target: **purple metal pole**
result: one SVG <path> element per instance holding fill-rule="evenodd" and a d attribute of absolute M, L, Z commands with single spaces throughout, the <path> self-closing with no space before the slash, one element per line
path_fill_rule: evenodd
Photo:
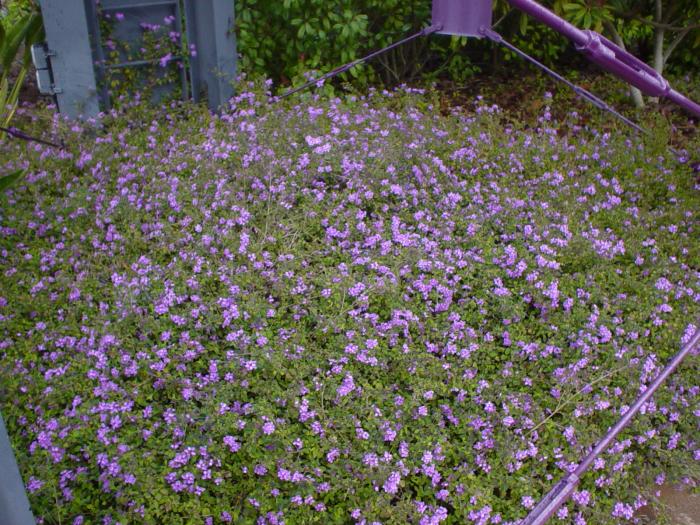
<path fill-rule="evenodd" d="M 578 46 L 584 46 L 588 40 L 584 31 L 571 24 L 543 6 L 532 0 L 509 0 L 510 4 L 555 30 L 574 42 Z"/>
<path fill-rule="evenodd" d="M 641 408 L 653 395 L 656 391 L 700 342 L 700 323 L 690 340 L 673 358 L 664 369 L 648 387 L 629 409 L 625 412 L 623 416 L 596 446 L 581 462 L 574 471 L 556 484 L 543 498 L 524 520 L 521 525 L 544 525 L 570 497 L 579 482 L 581 476 L 586 472 L 593 462 L 613 441 L 622 430 L 626 427 Z"/>
<path fill-rule="evenodd" d="M 579 29 L 574 26 L 533 0 L 509 0 L 510 4 L 526 13 L 565 36 L 574 42 L 577 49 L 602 68 L 638 88 L 647 95 L 654 97 L 667 97 L 697 117 L 700 117 L 700 105 L 694 102 L 671 88 L 669 82 L 652 68 L 633 55 L 622 49 L 601 35 L 593 31 Z"/>
<path fill-rule="evenodd" d="M 481 28 L 481 34 L 493 41 L 506 47 L 510 50 L 541 69 L 554 78 L 570 87 L 574 92 L 600 109 L 610 113 L 638 132 L 644 134 L 650 133 L 611 107 L 604 101 L 592 93 L 577 85 L 571 82 L 534 58 L 507 41 L 498 33 L 491 29 Z M 678 152 L 672 150 L 674 154 L 678 156 Z"/>
<path fill-rule="evenodd" d="M 671 101 L 679 105 L 691 113 L 693 113 L 697 116 L 700 116 L 700 104 L 697 103 L 681 94 L 675 90 L 671 89 L 667 97 Z"/>

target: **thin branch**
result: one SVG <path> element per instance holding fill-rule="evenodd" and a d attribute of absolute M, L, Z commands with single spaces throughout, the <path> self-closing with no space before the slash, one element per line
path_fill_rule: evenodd
<path fill-rule="evenodd" d="M 500 25 L 514 10 L 513 9 L 509 9 L 506 13 L 501 16 L 496 22 L 492 24 L 492 29 L 494 29 Z"/>
<path fill-rule="evenodd" d="M 678 10 L 680 6 L 680 3 L 675 2 L 674 1 L 666 11 L 664 15 L 664 20 L 663 18 L 662 22 L 669 23 L 673 17 L 674 17 Z"/>
<path fill-rule="evenodd" d="M 672 53 L 675 49 L 688 34 L 692 29 L 686 29 L 677 35 L 675 39 L 670 43 L 666 50 L 664 54 L 664 63 L 666 63 Z"/>
<path fill-rule="evenodd" d="M 658 22 L 643 18 L 638 16 L 630 17 L 626 17 L 622 15 L 623 18 L 632 19 L 638 21 L 655 28 L 675 32 L 698 29 L 700 28 L 700 23 L 687 26 L 681 27 L 675 25 Z"/>
<path fill-rule="evenodd" d="M 552 413 L 551 413 L 534 427 L 528 431 L 528 436 L 533 433 L 548 421 L 560 412 L 566 406 L 573 402 L 580 394 L 596 385 L 596 384 L 621 371 L 631 367 L 632 365 L 628 364 L 612 370 L 608 372 L 579 389 L 578 391 L 565 400 L 559 400 L 557 406 Z"/>

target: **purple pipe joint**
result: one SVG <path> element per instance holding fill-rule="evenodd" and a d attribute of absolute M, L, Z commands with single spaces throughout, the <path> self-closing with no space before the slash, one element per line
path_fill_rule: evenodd
<path fill-rule="evenodd" d="M 700 105 L 672 89 L 668 81 L 647 64 L 598 33 L 593 31 L 580 29 L 563 19 L 534 0 L 508 0 L 511 5 L 538 20 L 574 42 L 577 49 L 600 67 L 636 87 L 649 96 L 667 98 L 700 118 Z M 492 27 L 492 18 L 493 4 L 492 0 L 432 0 L 432 25 L 440 27 L 439 33 L 458 36 L 481 37 Z"/>
<path fill-rule="evenodd" d="M 579 29 L 533 0 L 508 0 L 510 4 L 543 23 L 573 41 L 579 51 L 583 52 L 591 61 L 652 97 L 664 97 L 679 105 L 697 117 L 700 117 L 700 105 L 672 89 L 667 80 L 652 68 L 634 56 L 596 32 Z M 477 0 L 479 4 L 490 4 L 491 0 Z"/>
<path fill-rule="evenodd" d="M 669 82 L 652 68 L 633 55 L 623 50 L 603 36 L 593 31 L 587 30 L 583 32 L 588 40 L 582 45 L 576 43 L 576 49 L 584 54 L 593 62 L 638 88 L 648 96 L 657 97 L 666 97 L 670 94 L 671 88 Z"/>

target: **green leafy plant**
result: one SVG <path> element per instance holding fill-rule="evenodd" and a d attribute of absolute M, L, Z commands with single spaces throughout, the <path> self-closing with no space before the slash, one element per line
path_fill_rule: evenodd
<path fill-rule="evenodd" d="M 17 21 L 11 24 L 6 24 L 4 18 L 0 24 L 0 122 L 3 126 L 7 126 L 13 117 L 19 102 L 19 93 L 28 70 L 30 59 L 30 46 L 39 40 L 43 32 L 43 27 L 41 16 L 36 11 L 23 16 Z M 18 64 L 18 71 L 13 79 L 13 68 Z"/>
<path fill-rule="evenodd" d="M 430 2 L 415 0 L 338 0 L 331 2 L 320 0 L 241 0 L 236 2 L 236 18 L 238 42 L 243 70 L 258 75 L 264 75 L 283 83 L 302 81 L 305 75 L 316 70 L 326 71 L 387 45 L 430 24 Z M 354 68 L 343 77 L 359 85 L 380 81 L 387 84 L 415 81 L 421 74 L 448 71 L 452 77 L 461 78 L 473 74 L 474 68 L 468 58 L 463 52 L 467 45 L 466 39 L 440 37 L 420 39 L 395 49 L 366 66 Z"/>
<path fill-rule="evenodd" d="M 182 86 L 178 81 L 180 77 L 180 68 L 186 68 L 189 60 L 186 38 L 179 30 L 180 25 L 174 15 L 167 17 L 160 23 L 140 23 L 141 38 L 126 41 L 116 37 L 119 25 L 126 23 L 124 13 L 107 10 L 98 5 L 97 12 L 105 61 L 102 75 L 98 75 L 98 88 L 107 90 L 111 106 L 118 106 L 132 98 L 134 93 L 138 92 L 147 99 L 161 101 L 182 98 Z M 121 63 L 141 62 L 139 67 L 120 67 Z"/>
<path fill-rule="evenodd" d="M 1 192 L 10 187 L 17 182 L 22 179 L 25 174 L 26 174 L 25 170 L 16 170 L 5 176 L 0 177 L 0 192 Z"/>
<path fill-rule="evenodd" d="M 43 31 L 43 24 L 40 14 L 36 11 L 23 14 L 16 21 L 7 16 L 0 19 L 0 125 L 7 127 L 13 118 L 19 104 L 20 91 L 28 72 L 30 60 L 30 47 L 42 37 Z M 26 172 L 22 170 L 17 170 L 7 175 L 0 177 L 0 191 L 4 190 L 22 178 Z M 14 68 L 18 69 L 13 78 Z"/>

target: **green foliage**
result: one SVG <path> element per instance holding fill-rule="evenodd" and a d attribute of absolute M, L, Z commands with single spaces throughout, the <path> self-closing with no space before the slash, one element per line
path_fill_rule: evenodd
<path fill-rule="evenodd" d="M 20 62 L 23 67 L 30 64 L 30 46 L 43 38 L 43 25 L 40 14 L 31 2 L 13 3 L 0 12 L 0 73 L 9 72 L 14 63 Z"/>
<path fill-rule="evenodd" d="M 32 44 L 39 41 L 43 34 L 43 27 L 41 16 L 36 12 L 28 12 L 15 20 L 9 17 L 0 19 L 0 124 L 6 127 L 13 117 L 19 102 L 19 93 L 28 70 L 30 62 L 30 48 Z"/>
<path fill-rule="evenodd" d="M 644 59 L 650 61 L 653 54 L 655 33 L 658 28 L 665 27 L 664 49 L 679 45 L 679 54 L 685 55 L 685 67 L 700 68 L 700 59 L 696 49 L 700 46 L 700 3 L 696 0 L 666 0 L 658 3 L 652 0 L 637 1 L 633 0 L 616 0 L 605 2 L 590 0 L 555 0 L 551 7 L 575 25 L 603 33 L 611 39 L 616 32 L 625 44 Z M 680 36 L 679 44 L 674 44 L 674 40 Z M 692 59 L 686 55 L 694 53 Z"/>
<path fill-rule="evenodd" d="M 9 125 L 18 107 L 20 91 L 29 69 L 30 57 L 30 46 L 41 39 L 43 35 L 43 26 L 41 18 L 37 12 L 30 9 L 23 13 L 20 9 L 13 11 L 7 10 L 0 19 L 0 125 L 5 128 Z M 24 173 L 21 169 L 4 176 L 0 177 L 0 192 L 22 178 Z M 5 138 L 3 133 L 0 140 Z"/>
<path fill-rule="evenodd" d="M 559 34 L 533 19 L 529 15 L 513 8 L 507 0 L 494 0 L 494 21 L 497 25 L 495 29 L 520 48 L 544 62 L 551 65 L 564 54 L 569 46 L 569 42 Z M 515 60 L 520 61 L 513 53 L 506 51 L 502 53 L 507 63 Z M 551 2 L 540 2 L 548 7 L 552 8 Z"/>
<path fill-rule="evenodd" d="M 591 5 L 587 3 L 581 3 L 562 1 L 557 1 L 556 7 L 565 14 L 569 21 L 581 28 L 586 29 L 592 29 L 598 32 L 602 32 L 604 21 L 613 21 L 613 18 L 610 6 L 605 4 L 597 4 Z"/>
<path fill-rule="evenodd" d="M 324 72 L 392 42 L 428 24 L 430 19 L 430 4 L 428 0 L 389 1 L 367 0 L 283 0 L 240 0 L 235 4 L 242 70 L 286 82 L 302 81 L 304 74 L 318 70 Z M 444 74 L 457 81 L 464 80 L 482 69 L 490 59 L 491 43 L 463 38 L 434 37 L 416 42 L 392 52 L 367 66 L 351 70 L 344 78 L 360 84 L 379 81 L 392 84 L 414 80 L 420 75 L 427 80 Z M 608 34 L 611 26 L 635 52 L 648 52 L 653 42 L 653 27 L 648 23 L 653 14 L 653 2 L 570 0 L 543 0 L 541 3 L 580 27 Z M 549 65 L 567 58 L 574 52 L 570 42 L 559 34 L 512 7 L 507 0 L 494 0 L 494 20 L 497 30 L 518 46 Z M 674 14 L 674 24 L 692 21 L 697 8 L 691 0 L 680 0 L 676 2 L 665 2 Z M 699 63 L 695 47 L 700 40 L 700 31 L 685 38 L 677 53 L 686 66 Z M 516 57 L 508 51 L 501 55 L 509 63 Z"/>
<path fill-rule="evenodd" d="M 430 24 L 431 3 L 424 0 L 339 0 L 331 2 L 323 0 L 242 0 L 236 3 L 236 16 L 239 49 L 244 71 L 268 76 L 280 81 L 294 81 L 303 79 L 304 74 L 314 70 L 326 71 L 391 43 Z M 438 37 L 413 42 L 379 58 L 367 67 L 356 67 L 344 76 L 347 80 L 353 79 L 361 84 L 380 80 L 390 84 L 410 80 L 427 71 L 446 70 L 457 78 L 464 78 L 474 72 L 474 66 L 460 53 L 467 45 L 466 39 Z"/>
<path fill-rule="evenodd" d="M 35 0 L 8 0 L 3 2 L 0 8 L 0 18 L 8 25 L 13 24 L 28 14 L 38 11 L 38 6 Z"/>
<path fill-rule="evenodd" d="M 22 84 L 26 76 L 27 70 L 27 66 L 22 66 L 13 82 L 11 83 L 9 73 L 3 71 L 0 75 L 0 125 L 7 127 L 14 115 L 18 106 L 19 100 L 19 95 Z"/>
<path fill-rule="evenodd" d="M 111 106 L 118 107 L 125 103 L 129 103 L 136 91 L 147 100 L 158 101 L 177 99 L 182 97 L 180 67 L 188 67 L 188 58 L 186 37 L 175 31 L 176 22 L 173 16 L 159 24 L 141 24 L 141 39 L 134 41 L 123 41 L 114 36 L 119 24 L 123 23 L 123 14 L 112 10 L 105 10 L 99 5 L 97 11 L 102 40 L 104 44 L 105 64 L 104 75 L 98 78 L 99 87 L 107 90 Z M 119 64 L 144 61 L 149 62 L 136 67 L 113 67 Z"/>

